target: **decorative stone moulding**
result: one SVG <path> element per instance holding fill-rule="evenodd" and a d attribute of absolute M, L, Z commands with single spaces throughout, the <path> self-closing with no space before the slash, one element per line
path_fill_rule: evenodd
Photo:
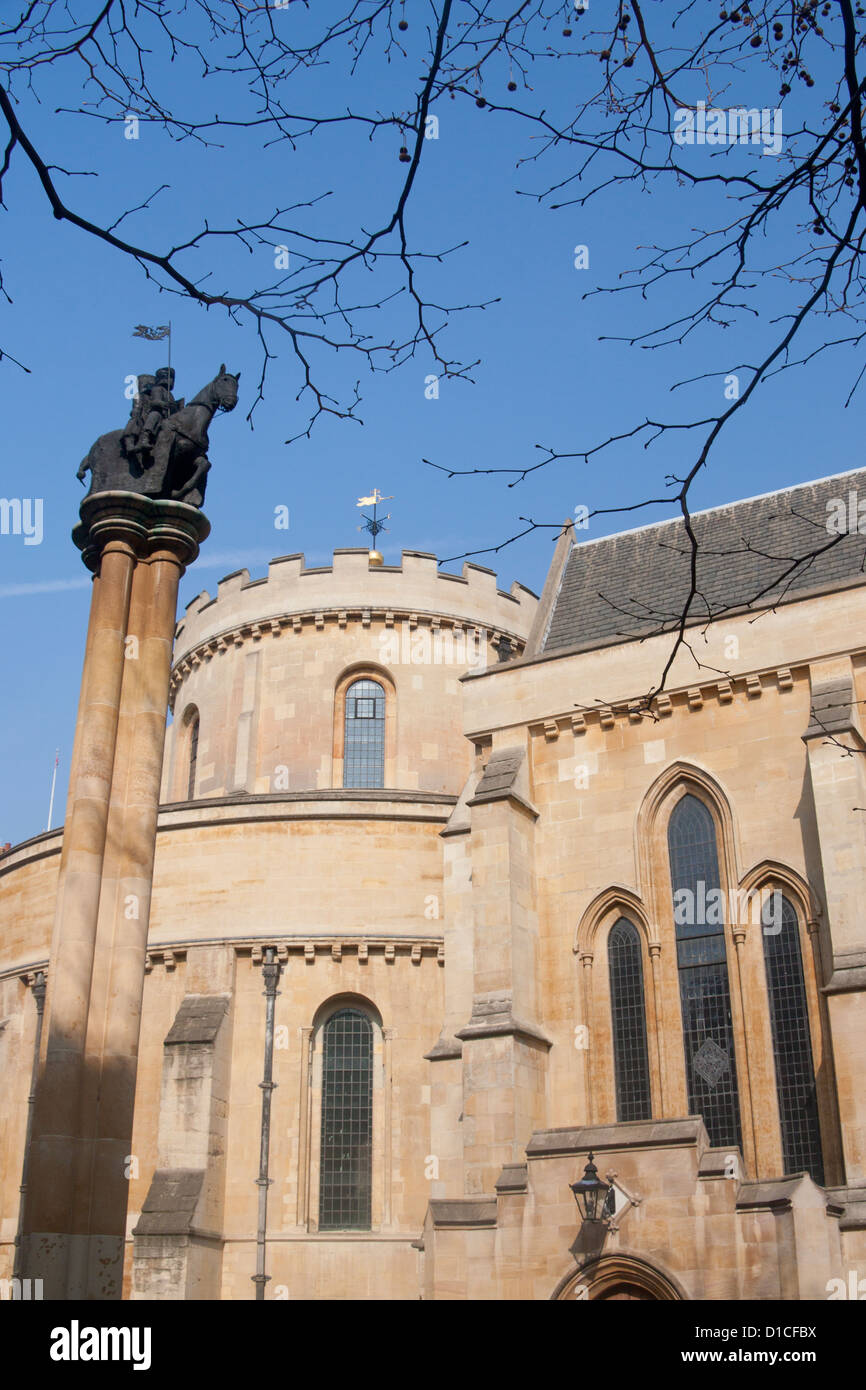
<path fill-rule="evenodd" d="M 764 690 L 762 676 L 776 680 L 779 691 L 784 693 L 793 690 L 794 678 L 790 668 L 778 668 L 777 670 L 717 681 L 705 686 L 687 688 L 669 693 L 664 692 L 651 698 L 651 713 L 645 710 L 641 701 L 634 700 L 607 706 L 585 707 L 580 711 L 531 722 L 529 727 L 532 734 L 541 735 L 549 742 L 559 737 L 561 720 L 565 727 L 570 727 L 575 737 L 586 733 L 589 724 L 596 723 L 605 731 L 614 728 L 617 722 L 627 719 L 633 725 L 654 714 L 660 717 L 671 717 L 676 704 L 683 703 L 693 712 L 700 712 L 708 699 L 716 696 L 721 704 L 731 703 L 737 694 L 751 699 L 760 697 Z"/>
<path fill-rule="evenodd" d="M 182 684 L 199 665 L 210 660 L 216 653 L 223 654 L 231 648 L 242 648 L 245 643 L 259 641 L 263 628 L 267 627 L 275 639 L 284 631 L 299 634 L 305 625 L 312 625 L 319 632 L 332 622 L 342 630 L 357 622 L 366 629 L 374 619 L 382 620 L 388 629 L 406 622 L 413 630 L 426 625 L 435 633 L 450 630 L 457 635 L 466 633 L 479 642 L 484 629 L 473 623 L 448 615 L 411 613 L 407 610 L 356 610 L 336 608 L 270 618 L 248 623 L 207 638 L 185 652 L 172 669 L 170 681 L 172 708 L 175 694 Z M 516 658 L 525 650 L 525 641 L 513 633 L 498 629 L 499 635 L 508 637 Z M 492 639 L 495 634 L 491 631 L 488 635 Z"/>
<path fill-rule="evenodd" d="M 285 943 L 274 942 L 276 943 L 264 943 L 260 945 L 254 945 L 251 950 L 251 960 L 254 965 L 262 965 L 264 958 L 264 952 L 267 950 L 275 950 L 279 964 L 285 964 L 288 960 L 288 949 Z"/>
<path fill-rule="evenodd" d="M 187 946 L 174 946 L 170 948 L 155 947 L 146 951 L 145 972 L 150 973 L 156 964 L 162 964 L 167 971 L 175 970 L 178 959 L 186 959 Z"/>
<path fill-rule="evenodd" d="M 47 960 L 43 963 L 29 968 L 23 971 L 12 972 L 18 975 L 23 984 L 28 988 L 33 988 L 39 981 L 39 976 L 41 975 L 43 984 L 47 981 L 49 973 L 49 964 Z"/>
<path fill-rule="evenodd" d="M 172 552 L 184 566 L 189 565 L 198 555 L 200 545 L 210 533 L 210 523 L 199 509 L 182 502 L 150 498 L 140 494 L 121 491 L 105 491 L 84 498 L 79 509 L 80 521 L 72 530 L 73 543 L 81 550 L 84 564 L 95 573 L 105 547 L 114 541 L 129 546 L 137 556 L 144 557 L 162 549 Z"/>
<path fill-rule="evenodd" d="M 286 965 L 291 955 L 314 965 L 318 956 L 338 964 L 355 955 L 360 963 L 368 963 L 371 954 L 383 956 L 388 963 L 393 963 L 398 956 L 418 966 L 424 958 L 433 959 L 440 965 L 444 963 L 444 943 L 440 937 L 410 937 L 391 939 L 371 935 L 361 939 L 341 937 L 337 939 L 324 936 L 304 938 L 248 940 L 227 937 L 216 943 L 211 939 L 201 942 L 191 940 L 169 946 L 156 945 L 147 950 L 146 971 L 151 972 L 156 965 L 163 965 L 166 970 L 174 970 L 179 962 L 186 959 L 188 951 L 199 945 L 220 945 L 233 948 L 238 954 L 249 954 L 254 965 L 262 965 L 265 949 L 274 949 L 281 964 Z M 36 967 L 30 967 L 30 973 L 34 973 Z"/>

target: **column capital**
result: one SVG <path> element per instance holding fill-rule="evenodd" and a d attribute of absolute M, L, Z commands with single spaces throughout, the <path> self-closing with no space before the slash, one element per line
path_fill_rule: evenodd
<path fill-rule="evenodd" d="M 107 491 L 84 498 L 80 507 L 80 522 L 73 528 L 72 539 L 81 552 L 84 563 L 94 573 L 98 572 L 102 555 L 110 548 L 123 548 L 139 559 L 149 559 L 159 553 L 162 558 L 172 558 L 184 568 L 198 556 L 200 544 L 210 533 L 210 522 L 199 509 L 179 501 L 149 498 L 140 494 L 123 491 Z"/>

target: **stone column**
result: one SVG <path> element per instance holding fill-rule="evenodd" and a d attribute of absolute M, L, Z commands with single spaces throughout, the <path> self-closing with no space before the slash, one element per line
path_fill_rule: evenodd
<path fill-rule="evenodd" d="M 46 1053 L 37 1091 L 24 1222 L 24 1262 L 29 1277 L 42 1277 L 46 1298 L 119 1298 L 126 1210 L 126 1180 L 106 1182 L 104 1165 L 94 1163 L 97 1143 L 101 1152 L 129 1154 L 141 996 L 171 654 L 179 577 L 210 529 L 205 517 L 193 506 L 122 492 L 107 492 L 85 499 L 73 537 L 95 578 L 70 782 L 51 956 Z M 127 910 L 137 897 L 137 918 Z"/>

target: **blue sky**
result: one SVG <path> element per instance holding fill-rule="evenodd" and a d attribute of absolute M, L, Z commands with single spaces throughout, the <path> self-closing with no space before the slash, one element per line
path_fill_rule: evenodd
<path fill-rule="evenodd" d="M 282 347 L 251 429 L 245 420 L 260 365 L 254 328 L 159 292 L 132 261 L 52 218 L 29 167 L 17 158 L 7 181 L 2 226 L 2 272 L 13 304 L 3 308 L 0 345 L 31 368 L 29 375 L 0 361 L 3 420 L 3 495 L 44 499 L 44 539 L 37 547 L 0 535 L 0 607 L 6 678 L 0 742 L 0 841 L 17 842 L 44 829 L 54 748 L 61 754 L 55 822 L 63 816 L 90 585 L 70 537 L 82 493 L 74 472 L 96 435 L 125 421 L 124 377 L 162 365 L 162 348 L 130 337 L 134 324 L 173 321 L 177 392 L 189 397 L 225 363 L 242 374 L 240 407 L 213 424 L 206 509 L 213 533 L 182 583 L 180 605 L 242 564 L 258 576 L 273 555 L 302 550 L 311 564 L 327 563 L 334 548 L 360 544 L 356 498 L 376 486 L 395 497 L 381 549 L 395 563 L 403 546 L 449 557 L 495 545 L 522 528 L 519 516 L 557 525 L 579 505 L 611 508 L 665 492 L 664 477 L 693 457 L 682 435 L 651 448 L 623 444 L 585 464 L 559 461 L 512 489 L 501 476 L 448 479 L 421 460 L 459 468 L 509 468 L 538 461 L 538 443 L 562 450 L 588 447 L 652 414 L 681 419 L 719 409 L 724 372 L 757 356 L 790 293 L 777 277 L 753 292 L 757 316 L 656 353 L 600 340 L 660 322 L 684 303 L 685 284 L 664 285 L 646 305 L 629 295 L 583 297 L 635 263 L 637 246 L 681 240 L 684 230 L 719 216 L 717 196 L 659 183 L 650 194 L 627 187 L 557 213 L 514 191 L 546 186 L 541 169 L 514 166 L 533 146 L 526 127 L 461 100 L 439 105 L 440 139 L 427 141 L 407 224 L 416 247 L 433 251 L 468 240 L 468 247 L 420 271 L 428 296 L 440 302 L 500 299 L 485 310 L 453 316 L 447 339 L 450 356 L 480 361 L 474 384 L 443 381 L 438 401 L 425 399 L 424 379 L 436 366 L 422 353 L 390 375 L 368 376 L 360 362 L 322 358 L 321 378 L 336 391 L 361 378 L 363 424 L 320 419 L 309 440 L 283 443 L 306 424 L 296 364 Z M 341 128 L 291 150 L 239 132 L 216 151 L 174 142 L 145 122 L 136 141 L 124 141 L 122 127 L 53 112 L 81 99 L 73 77 L 38 105 L 25 100 L 20 115 L 48 162 L 100 172 L 100 178 L 59 179 L 66 198 L 89 216 L 112 220 L 164 181 L 172 188 L 121 230 L 158 248 L 236 216 L 267 217 L 276 205 L 334 190 L 308 224 L 352 234 L 389 214 L 403 173 L 393 132 L 372 142 Z M 710 506 L 860 465 L 863 407 L 842 408 L 857 365 L 832 353 L 770 382 L 723 438 L 693 493 L 693 505 Z M 319 71 L 303 95 L 308 105 L 361 104 L 416 70 L 411 66 L 348 78 L 344 71 Z M 507 588 L 515 577 L 540 592 L 556 532 L 544 529 L 494 556 L 480 556 Z M 245 288 L 273 277 L 269 251 L 215 257 L 213 283 Z M 671 514 L 597 518 L 586 539 Z M 232 97 L 218 84 L 182 94 L 207 111 Z M 399 301 L 380 311 L 383 337 L 405 326 Z M 776 84 L 770 74 L 764 89 L 736 94 L 750 105 L 773 105 Z M 550 77 L 556 100 L 574 106 L 567 73 Z M 701 373 L 719 374 L 671 395 L 672 382 Z M 768 267 L 797 241 L 790 228 L 784 245 L 766 247 Z M 274 530 L 274 508 L 289 507 L 290 531 Z M 589 269 L 574 269 L 575 245 L 589 247 Z M 568 170 L 567 151 L 546 166 L 552 174 Z M 728 156 L 745 168 L 755 153 L 739 149 Z M 166 92 L 180 79 L 165 67 Z"/>

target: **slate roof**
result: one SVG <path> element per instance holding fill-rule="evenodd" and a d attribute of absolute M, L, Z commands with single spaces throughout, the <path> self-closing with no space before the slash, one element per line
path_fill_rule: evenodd
<path fill-rule="evenodd" d="M 692 525 L 698 541 L 698 592 L 691 605 L 689 623 L 700 623 L 724 611 L 765 608 L 777 603 L 866 582 L 866 536 L 853 531 L 839 536 L 827 529 L 829 500 L 857 494 L 866 515 L 866 469 L 858 469 L 692 515 Z M 690 586 L 690 544 L 681 518 L 573 545 L 552 610 L 542 651 L 592 649 L 676 629 Z M 823 553 L 808 559 L 809 553 L 821 548 Z"/>

